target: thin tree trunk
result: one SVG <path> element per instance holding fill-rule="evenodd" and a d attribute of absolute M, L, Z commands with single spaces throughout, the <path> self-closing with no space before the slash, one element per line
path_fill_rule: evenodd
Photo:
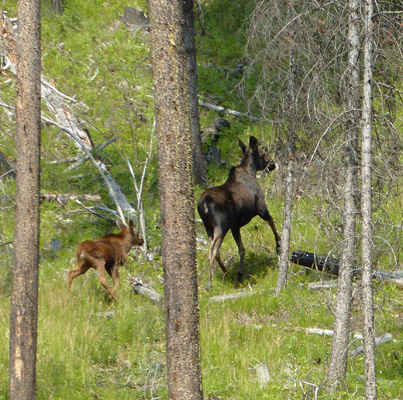
<path fill-rule="evenodd" d="M 195 215 L 193 191 L 191 139 L 189 121 L 189 79 L 184 37 L 184 12 L 185 0 L 181 2 L 173 2 L 169 0 L 149 0 L 151 43 L 151 51 L 154 79 L 155 106 L 157 126 L 157 137 L 162 238 L 162 256 L 164 271 L 168 389 L 170 399 L 192 399 L 197 400 L 202 398 L 199 327 L 197 274 L 196 267 Z"/>
<path fill-rule="evenodd" d="M 373 84 L 372 61 L 373 44 L 372 27 L 372 23 L 373 7 L 372 0 L 365 0 L 364 41 L 364 72 L 363 95 L 362 128 L 362 195 L 361 199 L 362 229 L 362 275 L 363 297 L 363 318 L 364 354 L 366 385 L 366 400 L 377 400 L 376 375 L 375 350 L 375 335 L 374 316 L 372 270 L 372 175 L 371 169 L 372 167 L 372 88 Z"/>
<path fill-rule="evenodd" d="M 284 207 L 281 241 L 281 250 L 279 262 L 279 269 L 278 278 L 275 290 L 275 295 L 278 296 L 281 290 L 286 283 L 290 256 L 290 240 L 291 232 L 292 214 L 294 191 L 294 160 L 295 154 L 296 132 L 296 71 L 297 67 L 296 63 L 295 46 L 294 40 L 296 33 L 296 22 L 294 21 L 289 28 L 291 35 L 291 41 L 289 55 L 289 110 L 288 117 L 289 127 L 287 147 L 288 147 L 287 162 L 287 174 L 285 182 Z M 293 20 L 295 16 L 295 11 L 291 3 L 289 6 L 288 12 L 289 20 Z"/>
<path fill-rule="evenodd" d="M 17 131 L 16 141 L 17 145 L 17 182 L 14 236 L 14 265 L 12 271 L 10 326 L 9 388 L 11 400 L 30 400 L 36 398 L 36 362 L 38 307 L 39 236 L 40 214 L 40 74 L 41 65 L 40 50 L 40 0 L 19 0 L 18 5 L 18 14 L 19 26 L 17 40 L 17 90 L 16 109 Z"/>
<path fill-rule="evenodd" d="M 354 110 L 359 110 L 360 106 L 359 77 L 359 26 L 358 22 L 359 14 L 359 0 L 350 0 L 349 5 L 348 50 L 348 68 L 347 75 L 349 79 L 347 95 L 347 100 L 350 119 L 347 123 L 347 135 L 345 147 L 346 171 L 344 193 L 343 218 L 343 229 L 338 287 L 334 332 L 327 379 L 328 389 L 332 391 L 346 378 L 350 325 L 352 285 L 352 267 L 354 263 L 356 244 L 356 220 L 358 212 L 356 202 L 358 190 L 357 176 L 358 160 L 358 146 L 359 112 Z"/>
<path fill-rule="evenodd" d="M 183 0 L 185 19 L 184 31 L 185 37 L 185 46 L 187 58 L 187 66 L 189 74 L 189 93 L 190 115 L 190 129 L 192 141 L 193 171 L 195 183 L 201 185 L 206 183 L 207 179 L 207 170 L 203 152 L 200 131 L 198 91 L 196 53 L 194 24 L 193 5 L 193 0 Z"/>

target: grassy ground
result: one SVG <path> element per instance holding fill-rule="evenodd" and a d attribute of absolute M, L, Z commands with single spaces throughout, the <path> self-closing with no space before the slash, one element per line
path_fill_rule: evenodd
<path fill-rule="evenodd" d="M 211 293 L 205 291 L 208 277 L 208 247 L 199 244 L 198 258 L 203 385 L 205 396 L 227 399 L 268 399 L 315 398 L 315 385 L 321 388 L 326 375 L 332 338 L 305 333 L 305 328 L 332 329 L 336 290 L 312 292 L 308 290 L 307 283 L 329 279 L 318 272 L 307 272 L 295 265 L 291 268 L 287 287 L 279 298 L 274 298 L 272 289 L 275 285 L 277 273 L 274 243 L 263 221 L 255 220 L 242 231 L 247 252 L 246 261 L 247 269 L 245 281 L 239 286 L 216 269 Z M 109 300 L 95 273 L 90 272 L 74 281 L 70 298 L 65 293 L 66 270 L 74 267 L 75 240 L 70 240 L 68 230 L 73 226 L 80 226 L 80 219 L 88 221 L 88 217 L 79 216 L 70 224 L 58 222 L 59 238 L 64 244 L 64 248 L 55 254 L 50 250 L 47 229 L 53 222 L 44 222 L 41 253 L 38 352 L 38 399 L 141 399 L 166 398 L 164 324 L 164 313 L 161 307 L 133 293 L 127 282 L 129 273 L 140 277 L 162 295 L 163 288 L 159 278 L 163 274 L 158 254 L 153 262 L 146 261 L 141 254 L 134 254 L 121 271 L 121 286 L 118 292 L 120 301 L 117 306 Z M 386 343 L 377 350 L 377 364 L 380 398 L 403 398 L 402 372 L 403 368 L 402 351 L 403 332 L 401 304 L 402 293 L 393 286 L 381 285 L 375 291 L 377 336 L 389 331 L 397 342 Z M 0 399 L 7 399 L 9 302 L 6 288 L 1 299 L 0 316 L 0 334 L 4 339 L 0 344 Z M 350 359 L 346 386 L 332 398 L 338 399 L 364 399 L 363 356 Z M 222 256 L 229 268 L 229 276 L 235 276 L 238 260 L 235 243 L 229 236 L 222 246 Z M 360 293 L 357 288 L 353 303 L 352 327 L 354 333 L 360 332 L 362 318 Z M 259 386 L 256 368 L 260 363 L 265 364 L 270 371 L 270 383 L 264 387 Z M 214 296 L 244 291 L 251 292 L 250 296 L 231 301 L 212 302 Z M 95 224 L 83 231 L 82 239 L 101 235 L 102 228 Z M 276 220 L 280 220 L 281 207 L 274 201 L 271 208 Z M 54 212 L 43 210 L 42 218 L 47 221 Z M 202 227 L 198 224 L 198 236 L 205 238 Z M 362 343 L 352 339 L 351 349 Z M 329 397 L 320 388 L 319 398 Z M 2 268 L 2 282 L 7 279 Z M 295 240 L 292 247 L 299 248 Z"/>
<path fill-rule="evenodd" d="M 116 229 L 112 224 L 85 213 L 73 202 L 63 204 L 43 203 L 41 219 L 41 246 L 37 383 L 38 399 L 167 399 L 163 309 L 145 298 L 135 295 L 127 283 L 129 273 L 138 276 L 163 295 L 161 260 L 157 252 L 160 242 L 156 163 L 154 157 L 147 172 L 145 200 L 149 243 L 154 252 L 154 261 L 148 261 L 136 251 L 121 271 L 121 285 L 118 291 L 119 305 L 111 303 L 93 271 L 75 280 L 69 298 L 65 291 L 66 271 L 74 267 L 74 251 L 80 241 L 95 238 Z M 277 258 L 271 229 L 262 221 L 255 219 L 242 231 L 246 252 L 246 277 L 241 285 L 235 285 L 230 278 L 235 276 L 239 260 L 235 243 L 229 234 L 222 247 L 221 255 L 229 270 L 228 277 L 216 269 L 211 292 L 205 292 L 208 278 L 208 246 L 198 243 L 197 257 L 199 278 L 200 319 L 203 383 L 205 397 L 224 399 L 364 399 L 363 358 L 359 356 L 349 359 L 347 383 L 331 398 L 322 388 L 326 375 L 332 338 L 306 333 L 305 328 L 333 329 L 336 290 L 308 291 L 307 283 L 331 278 L 291 265 L 287 287 L 279 298 L 274 298 L 272 290 L 277 279 Z M 99 144 L 116 135 L 120 138 L 115 147 L 109 146 L 102 156 L 130 200 L 136 199 L 130 177 L 121 157 L 130 157 L 138 175 L 147 156 L 149 137 L 153 122 L 153 109 L 147 33 L 132 33 L 118 23 L 124 5 L 146 9 L 146 1 L 111 2 L 70 0 L 62 16 L 52 14 L 48 2 L 43 2 L 43 74 L 53 79 L 58 89 L 83 101 L 89 111 L 77 110 L 88 123 L 94 141 Z M 197 18 L 198 32 L 206 31 L 198 38 L 200 87 L 202 99 L 243 111 L 247 111 L 234 90 L 237 81 L 223 78 L 220 68 L 234 68 L 241 57 L 245 18 L 252 4 L 247 1 L 204 1 Z M 403 399 L 403 353 L 402 292 L 390 285 L 377 285 L 375 295 L 377 336 L 389 332 L 395 340 L 376 349 L 380 399 Z M 108 204 L 106 190 L 91 166 L 83 166 L 80 171 L 66 172 L 65 165 L 51 166 L 46 161 L 72 157 L 78 150 L 59 132 L 45 127 L 43 134 L 43 161 L 42 192 L 100 193 Z M 327 200 L 303 193 L 296 200 L 291 248 L 326 254 L 337 249 L 340 238 L 340 218 L 326 215 Z M 0 371 L 0 400 L 8 399 L 9 284 L 12 261 L 12 246 L 0 246 Z M 240 152 L 235 144 L 237 135 L 246 140 L 251 133 L 272 144 L 273 138 L 271 127 L 233 118 L 230 133 L 220 141 L 224 160 L 233 165 L 239 160 Z M 401 246 L 397 230 L 402 218 L 402 208 L 398 199 L 380 207 L 374 215 L 376 226 L 387 219 L 384 230 L 376 233 L 398 250 Z M 2 180 L 0 231 L 2 244 L 13 239 L 12 199 L 6 196 L 16 192 L 13 180 Z M 278 171 L 260 182 L 267 195 L 267 205 L 280 229 L 282 219 L 282 198 L 271 190 Z M 16 158 L 12 124 L 0 119 L 2 138 L 0 149 L 11 159 Z M 376 238 L 378 266 L 390 270 L 400 256 Z M 360 331 L 362 322 L 360 292 L 356 283 L 352 319 L 353 334 Z M 6 83 L 11 76 L 0 76 L 3 102 L 11 101 L 15 88 L 14 83 Z M 210 167 L 211 183 L 223 183 L 229 166 Z M 246 291 L 251 295 L 236 300 L 212 302 L 214 296 Z M 267 365 L 271 381 L 264 387 L 259 385 L 257 374 L 259 364 Z M 207 126 L 217 115 L 202 109 L 202 126 Z M 57 237 L 63 247 L 54 253 L 49 243 Z M 12 17 L 16 2 L 6 0 L 5 7 Z M 202 225 L 197 222 L 197 238 L 207 239 Z M 351 349 L 362 343 L 352 339 Z M 196 199 L 204 188 L 195 188 Z M 80 173 L 84 177 L 72 179 Z"/>

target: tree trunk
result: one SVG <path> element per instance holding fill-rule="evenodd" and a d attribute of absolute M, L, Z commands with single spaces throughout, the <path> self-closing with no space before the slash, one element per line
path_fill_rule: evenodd
<path fill-rule="evenodd" d="M 165 294 L 168 389 L 170 399 L 202 399 L 200 355 L 198 293 L 196 263 L 195 218 L 192 173 L 192 157 L 189 118 L 189 78 L 184 38 L 184 9 L 185 1 L 177 2 L 166 0 L 149 0 L 151 43 L 151 52 L 154 78 L 155 107 L 157 126 L 157 137 L 162 237 L 162 256 L 164 271 L 164 288 Z"/>
<path fill-rule="evenodd" d="M 18 16 L 19 26 L 17 40 L 17 52 L 18 56 L 17 69 L 16 128 L 17 157 L 17 179 L 14 244 L 14 266 L 12 270 L 11 304 L 10 317 L 10 344 L 9 377 L 10 400 L 23 400 L 36 399 L 36 360 L 37 338 L 38 302 L 39 241 L 40 207 L 40 73 L 41 67 L 40 48 L 40 0 L 19 0 L 18 5 Z"/>
<path fill-rule="evenodd" d="M 193 171 L 195 183 L 201 185 L 206 183 L 207 179 L 207 170 L 203 152 L 200 130 L 198 94 L 197 71 L 196 54 L 195 37 L 193 7 L 193 0 L 184 0 L 183 3 L 185 19 L 184 30 L 185 47 L 187 58 L 187 65 L 189 76 L 189 93 L 190 115 L 190 129 L 192 141 Z"/>
<path fill-rule="evenodd" d="M 373 236 L 372 231 L 372 174 L 371 170 L 372 166 L 372 87 L 373 83 L 372 64 L 373 41 L 372 30 L 372 25 L 373 7 L 372 0 L 364 0 L 365 9 L 364 24 L 364 72 L 363 95 L 362 128 L 362 171 L 361 175 L 362 183 L 361 204 L 362 226 L 362 276 L 363 298 L 363 320 L 364 352 L 366 384 L 366 400 L 377 400 L 376 374 L 375 363 L 375 337 L 374 314 L 373 295 L 372 272 L 372 240 Z"/>
<path fill-rule="evenodd" d="M 348 50 L 348 69 L 347 74 L 349 78 L 347 96 L 348 116 L 345 149 L 346 171 L 344 193 L 343 218 L 343 228 L 338 288 L 334 332 L 327 379 L 328 389 L 333 390 L 342 381 L 346 378 L 350 325 L 352 285 L 352 268 L 354 262 L 356 243 L 356 217 L 358 212 L 356 204 L 358 189 L 357 177 L 358 159 L 358 139 L 360 102 L 359 79 L 359 52 L 360 48 L 359 41 L 359 0 L 349 0 Z"/>
<path fill-rule="evenodd" d="M 279 262 L 279 271 L 278 278 L 275 290 L 275 295 L 278 296 L 281 290 L 286 283 L 290 256 L 290 243 L 292 216 L 292 212 L 294 192 L 294 165 L 296 134 L 296 71 L 297 67 L 296 63 L 295 46 L 294 40 L 296 35 L 296 23 L 295 21 L 290 24 L 289 29 L 291 33 L 290 37 L 289 64 L 289 86 L 288 84 L 289 96 L 288 118 L 289 128 L 287 146 L 287 174 L 285 182 L 284 207 L 281 241 L 281 250 Z M 291 3 L 289 3 L 288 14 L 290 22 L 295 18 L 295 11 Z"/>

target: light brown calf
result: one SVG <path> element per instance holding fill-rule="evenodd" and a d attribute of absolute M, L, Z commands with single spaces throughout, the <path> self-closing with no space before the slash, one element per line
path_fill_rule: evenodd
<path fill-rule="evenodd" d="M 108 234 L 96 241 L 85 241 L 80 244 L 77 249 L 77 264 L 76 268 L 68 273 L 67 282 L 67 290 L 69 293 L 72 282 L 77 276 L 85 274 L 90 268 L 94 268 L 98 271 L 99 279 L 101 283 L 115 301 L 117 301 L 115 294 L 119 284 L 119 268 L 126 262 L 130 249 L 135 245 L 140 246 L 145 242 L 135 229 L 133 221 L 131 219 L 128 227 L 121 224 L 122 231 L 117 234 Z M 114 285 L 112 291 L 109 287 L 106 281 L 105 271 L 112 277 Z"/>

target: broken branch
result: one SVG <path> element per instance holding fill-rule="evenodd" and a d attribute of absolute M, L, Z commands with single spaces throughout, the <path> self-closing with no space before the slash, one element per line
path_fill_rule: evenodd
<path fill-rule="evenodd" d="M 129 275 L 129 284 L 132 288 L 135 293 L 148 298 L 154 302 L 158 304 L 162 304 L 163 300 L 163 297 L 157 293 L 157 292 L 150 288 L 145 287 L 140 279 L 137 278 Z"/>

